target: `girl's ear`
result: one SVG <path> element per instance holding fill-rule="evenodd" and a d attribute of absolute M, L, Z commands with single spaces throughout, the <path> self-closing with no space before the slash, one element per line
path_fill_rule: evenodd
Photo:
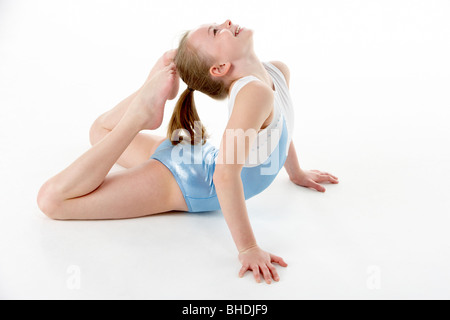
<path fill-rule="evenodd" d="M 210 68 L 210 74 L 215 77 L 222 77 L 226 75 L 227 75 L 230 70 L 231 66 L 231 63 L 229 62 L 218 65 L 215 65 Z"/>

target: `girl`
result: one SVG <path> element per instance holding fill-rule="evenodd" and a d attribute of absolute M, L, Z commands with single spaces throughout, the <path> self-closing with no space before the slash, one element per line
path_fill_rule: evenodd
<path fill-rule="evenodd" d="M 177 50 L 169 51 L 156 63 L 142 87 L 110 111 L 100 116 L 91 127 L 90 136 L 92 147 L 68 167 L 47 181 L 40 189 L 37 200 L 40 208 L 49 218 L 61 220 L 82 219 L 111 219 L 132 218 L 172 211 L 200 212 L 221 209 L 234 239 L 242 266 L 238 276 L 243 276 L 247 270 L 252 270 L 256 281 L 260 283 L 261 273 L 266 282 L 279 281 L 279 276 L 272 262 L 287 267 L 283 259 L 262 250 L 257 244 L 248 217 L 245 201 L 266 189 L 284 165 L 292 183 L 324 192 L 321 182 L 339 183 L 336 176 L 315 170 L 305 172 L 300 168 L 292 139 L 293 127 L 293 108 L 288 89 L 289 73 L 287 66 L 280 62 L 261 63 L 253 50 L 253 30 L 240 27 L 228 20 L 220 25 L 204 25 L 183 35 Z M 229 98 L 230 117 L 219 150 L 206 141 L 208 136 L 197 114 L 193 97 L 196 90 L 218 99 Z M 139 133 L 145 129 L 154 130 L 161 126 L 166 101 L 176 97 L 179 83 L 178 76 L 189 86 L 180 96 L 169 124 L 167 138 Z M 116 162 L 128 170 L 107 174 Z"/>

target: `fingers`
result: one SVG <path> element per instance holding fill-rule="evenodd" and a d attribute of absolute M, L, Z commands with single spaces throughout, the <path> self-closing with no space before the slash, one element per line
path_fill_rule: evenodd
<path fill-rule="evenodd" d="M 338 179 L 333 177 L 333 176 L 330 175 L 329 178 L 329 182 L 330 182 L 334 184 L 338 184 L 339 182 L 339 180 Z"/>
<path fill-rule="evenodd" d="M 260 283 L 261 281 L 260 277 L 260 273 L 258 265 L 254 265 L 253 264 L 252 269 L 256 282 Z"/>
<path fill-rule="evenodd" d="M 306 186 L 307 187 L 312 188 L 320 192 L 325 192 L 327 189 L 318 183 L 323 183 L 328 182 L 334 184 L 338 184 L 339 182 L 338 178 L 335 176 L 326 172 L 322 172 L 318 170 L 309 170 L 315 174 L 310 179 Z"/>
<path fill-rule="evenodd" d="M 335 177 L 334 179 L 331 175 L 325 174 L 320 174 L 316 180 L 316 182 L 320 182 L 318 183 L 325 182 L 329 182 L 335 184 L 339 183 L 339 182 Z"/>
<path fill-rule="evenodd" d="M 326 172 L 324 173 L 326 174 L 337 180 L 338 180 L 338 177 L 335 176 Z"/>
<path fill-rule="evenodd" d="M 248 269 L 249 269 L 248 266 L 243 266 L 240 271 L 239 273 L 239 277 L 242 278 Z"/>
<path fill-rule="evenodd" d="M 269 272 L 269 268 L 265 265 L 262 265 L 260 268 L 263 275 L 264 279 L 265 280 L 267 284 L 271 284 L 272 280 L 272 276 L 270 270 Z"/>
<path fill-rule="evenodd" d="M 280 257 L 263 251 L 257 247 L 252 251 L 248 250 L 239 254 L 239 258 L 242 264 L 242 266 L 239 272 L 239 277 L 242 278 L 247 271 L 251 270 L 256 281 L 256 282 L 261 283 L 261 274 L 263 279 L 267 284 L 271 284 L 272 280 L 277 281 L 281 280 L 276 269 L 272 263 L 276 263 L 283 267 L 287 267 L 287 263 Z"/>
<path fill-rule="evenodd" d="M 327 172 L 323 172 L 318 170 L 312 170 L 310 171 L 318 174 L 321 176 L 326 177 L 327 177 L 327 180 L 331 182 L 334 181 L 336 181 L 337 184 L 339 181 L 338 177 L 335 176 Z M 330 180 L 328 179 L 333 178 Z M 316 181 L 319 182 L 321 181 Z"/>
<path fill-rule="evenodd" d="M 327 189 L 314 181 L 311 180 L 308 184 L 307 187 L 313 188 L 314 189 L 320 192 L 325 192 L 326 190 Z"/>
<path fill-rule="evenodd" d="M 277 282 L 281 279 L 280 278 L 276 269 L 275 266 L 270 263 L 267 264 L 257 265 L 257 264 L 250 266 L 242 266 L 239 273 L 239 277 L 242 278 L 247 271 L 251 270 L 255 279 L 257 283 L 261 283 L 261 273 L 265 281 L 268 285 L 272 283 L 272 279 Z M 281 266 L 286 267 L 287 265 L 282 258 L 276 257 L 274 261 L 278 261 Z"/>
<path fill-rule="evenodd" d="M 260 275 L 260 270 L 258 265 L 246 266 L 245 265 L 240 269 L 239 276 L 241 279 L 248 270 L 252 270 L 255 279 L 259 284 L 261 280 Z"/>
<path fill-rule="evenodd" d="M 275 267 L 270 263 L 267 265 L 271 273 L 272 277 L 274 280 L 274 281 L 278 282 L 280 279 Z"/>
<path fill-rule="evenodd" d="M 274 262 L 278 264 L 283 267 L 287 267 L 288 265 L 281 257 L 271 254 L 270 253 L 271 262 Z"/>

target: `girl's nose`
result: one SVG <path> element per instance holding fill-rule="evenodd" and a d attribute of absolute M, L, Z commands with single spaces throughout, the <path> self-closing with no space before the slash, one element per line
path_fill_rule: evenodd
<path fill-rule="evenodd" d="M 227 19 L 229 20 L 226 20 L 225 25 L 227 28 L 231 27 L 232 23 L 231 20 Z"/>

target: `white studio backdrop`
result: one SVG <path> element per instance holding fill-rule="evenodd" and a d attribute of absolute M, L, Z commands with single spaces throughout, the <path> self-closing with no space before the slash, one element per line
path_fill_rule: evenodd
<path fill-rule="evenodd" d="M 450 242 L 447 233 L 449 205 L 447 198 L 450 131 L 448 124 L 450 112 L 450 1 L 441 0 L 319 1 L 199 1 L 124 1 L 50 1 L 0 0 L 0 297 L 75 297 L 62 289 L 54 291 L 33 284 L 52 262 L 43 258 L 39 247 L 37 253 L 27 254 L 33 248 L 31 236 L 46 237 L 43 233 L 34 234 L 35 226 L 40 224 L 42 230 L 53 230 L 51 223 L 39 213 L 35 199 L 38 188 L 47 178 L 61 170 L 89 147 L 88 129 L 97 116 L 111 108 L 141 85 L 156 60 L 166 51 L 177 46 L 177 41 L 182 32 L 206 23 L 221 23 L 227 19 L 254 30 L 255 50 L 262 61 L 281 60 L 291 69 L 291 92 L 296 108 L 296 124 L 294 139 L 301 164 L 304 168 L 327 170 L 340 177 L 343 184 L 326 192 L 329 200 L 305 199 L 304 204 L 319 211 L 327 208 L 337 216 L 356 215 L 356 220 L 334 222 L 360 237 L 381 236 L 365 240 L 384 260 L 394 285 L 379 295 L 370 295 L 365 291 L 330 288 L 336 279 L 330 278 L 311 294 L 316 297 L 441 297 L 448 296 L 444 289 L 450 282 L 446 275 L 450 262 L 443 254 Z M 196 93 L 199 114 L 212 136 L 210 141 L 218 147 L 228 115 L 226 104 Z M 291 287 L 286 283 L 283 293 L 261 289 L 261 294 L 247 282 L 238 282 L 243 297 L 288 298 L 309 297 L 307 292 L 296 292 L 294 279 Z M 394 241 L 403 249 L 404 259 L 397 259 L 394 254 L 382 256 Z M 155 133 L 164 135 L 175 101 L 167 103 L 164 124 Z M 407 278 L 422 274 L 413 287 L 403 287 L 397 271 Z M 213 291 L 210 298 L 229 298 L 234 290 L 225 285 L 224 290 Z M 358 223 L 370 222 L 373 229 L 365 233 Z M 47 275 L 45 279 L 57 287 L 58 281 Z M 404 263 L 417 266 L 400 272 Z M 98 297 L 102 295 L 80 293 L 79 297 Z M 235 276 L 231 267 L 226 272 L 225 278 Z M 433 266 L 415 261 L 421 256 Z M 36 264 L 35 274 L 24 266 Z M 286 208 L 293 208 L 301 204 L 283 203 Z M 143 296 L 142 291 L 122 297 Z M 229 252 L 233 252 L 231 239 L 227 239 Z M 427 235 L 427 241 L 414 234 Z M 163 298 L 171 297 L 169 293 L 162 292 Z M 58 222 L 54 228 L 65 228 Z"/>

